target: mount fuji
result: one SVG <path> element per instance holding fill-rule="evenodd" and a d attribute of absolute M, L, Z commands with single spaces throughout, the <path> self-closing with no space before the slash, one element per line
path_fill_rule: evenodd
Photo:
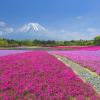
<path fill-rule="evenodd" d="M 26 24 L 19 29 L 17 30 L 20 32 L 25 32 L 23 33 L 30 32 L 35 32 L 33 31 L 38 32 L 40 31 L 47 32 L 46 28 L 41 25 L 37 23 L 29 23 L 27 24 Z"/>
<path fill-rule="evenodd" d="M 43 26 L 38 23 L 28 23 L 26 24 L 21 27 L 17 29 L 13 32 L 8 34 L 4 34 L 3 37 L 9 39 L 21 40 L 30 39 L 32 40 L 37 39 L 44 39 L 49 36 L 47 34 L 51 33 Z"/>

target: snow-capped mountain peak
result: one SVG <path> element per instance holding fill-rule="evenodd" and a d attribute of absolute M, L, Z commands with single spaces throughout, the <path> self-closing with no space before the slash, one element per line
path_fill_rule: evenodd
<path fill-rule="evenodd" d="M 5 26 L 4 27 L 4 23 L 0 23 L 1 26 L 0 27 L 1 28 L 0 31 L 0 37 L 10 39 L 24 40 L 29 39 L 33 40 L 36 39 L 44 39 L 44 37 L 48 38 L 48 34 L 51 33 L 50 31 L 43 26 L 38 23 L 27 23 L 16 29 L 17 28 L 13 28 Z M 7 34 L 8 33 L 10 34 Z"/>
<path fill-rule="evenodd" d="M 41 25 L 37 23 L 29 23 L 27 24 L 26 24 L 19 29 L 18 31 L 20 32 L 24 32 L 27 33 L 25 32 L 36 31 L 47 31 L 46 28 Z"/>

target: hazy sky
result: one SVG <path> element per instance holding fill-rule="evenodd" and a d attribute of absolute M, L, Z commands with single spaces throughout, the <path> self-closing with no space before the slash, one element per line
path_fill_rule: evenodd
<path fill-rule="evenodd" d="M 100 35 L 100 0 L 0 0 L 0 31 L 3 35 L 4 29 L 1 27 L 4 23 L 8 25 L 4 25 L 4 26 L 9 29 L 6 31 L 7 32 L 10 34 L 11 31 L 14 35 L 15 30 L 26 24 L 31 23 L 37 23 L 43 26 L 44 27 L 52 33 L 53 34 L 47 34 L 49 40 L 49 35 L 50 37 L 50 39 L 64 40 L 69 39 L 92 39 L 94 36 L 99 35 Z M 48 38 L 44 36 L 44 34 L 43 34 L 43 38 Z M 10 32 L 8 32 L 9 31 L 10 29 Z M 11 29 L 12 27 L 12 31 Z M 8 27 L 9 25 L 9 28 Z"/>

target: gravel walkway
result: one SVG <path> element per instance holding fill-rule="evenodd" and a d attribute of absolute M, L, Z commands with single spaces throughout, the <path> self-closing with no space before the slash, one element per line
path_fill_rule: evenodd
<path fill-rule="evenodd" d="M 80 78 L 92 85 L 96 90 L 100 95 L 100 76 L 93 72 L 92 72 L 89 70 L 83 67 L 78 64 L 73 62 L 74 61 L 71 61 L 64 57 L 57 55 L 53 54 L 56 58 L 64 63 L 64 64 L 69 65 L 69 68 L 70 66 L 72 70 L 79 76 L 80 76 Z"/>

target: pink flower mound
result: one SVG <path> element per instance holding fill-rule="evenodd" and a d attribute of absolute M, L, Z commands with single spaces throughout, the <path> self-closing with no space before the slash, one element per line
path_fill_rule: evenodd
<path fill-rule="evenodd" d="M 100 74 L 100 50 L 96 51 L 82 51 L 78 50 L 80 51 L 56 51 L 52 53 L 54 53 L 68 58 L 76 62 L 85 67 L 90 69 L 90 70 L 94 71 L 98 74 Z"/>
<path fill-rule="evenodd" d="M 71 96 L 91 96 L 95 95 L 95 93 L 91 86 L 85 83 L 75 75 L 71 69 L 63 64 L 63 63 L 59 61 L 54 57 L 46 52 L 40 51 L 29 52 L 18 54 L 0 57 L 0 98 L 2 98 L 2 100 L 54 100 L 57 98 L 60 100 L 65 100 Z"/>

